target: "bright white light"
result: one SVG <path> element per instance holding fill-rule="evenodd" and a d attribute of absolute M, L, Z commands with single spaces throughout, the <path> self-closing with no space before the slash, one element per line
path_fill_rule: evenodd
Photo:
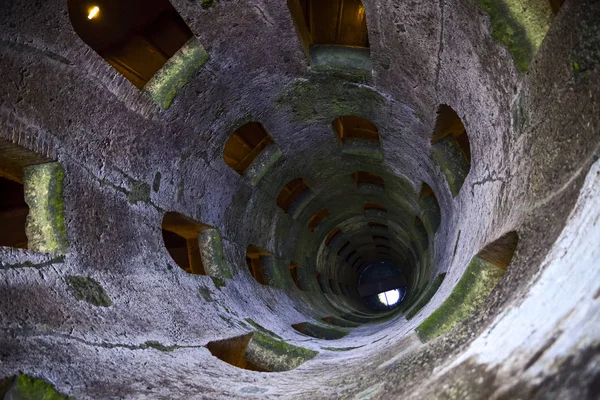
<path fill-rule="evenodd" d="M 88 19 L 90 19 L 90 20 L 96 17 L 99 12 L 100 11 L 98 6 L 95 6 L 89 10 Z"/>
<path fill-rule="evenodd" d="M 387 306 L 392 306 L 396 304 L 399 300 L 400 296 L 400 292 L 398 289 L 394 289 L 389 291 L 378 294 L 378 298 L 381 303 Z"/>

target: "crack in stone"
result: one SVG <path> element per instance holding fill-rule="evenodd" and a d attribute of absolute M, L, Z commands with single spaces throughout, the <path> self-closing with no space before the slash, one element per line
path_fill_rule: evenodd
<path fill-rule="evenodd" d="M 255 8 L 259 10 L 263 17 L 271 26 L 275 26 L 275 24 L 267 17 L 265 13 L 259 6 L 255 5 L 254 6 Z"/>
<path fill-rule="evenodd" d="M 12 337 L 17 337 L 21 338 L 25 337 L 38 338 L 56 338 L 79 342 L 85 345 L 89 346 L 109 349 L 122 348 L 134 351 L 135 350 L 140 350 L 153 349 L 164 352 L 171 352 L 178 349 L 197 348 L 202 348 L 206 346 L 202 345 L 178 345 L 176 344 L 168 346 L 156 341 L 149 340 L 139 345 L 104 342 L 99 343 L 86 340 L 66 334 L 49 332 L 45 333 L 26 332 L 25 330 L 7 330 Z"/>
<path fill-rule="evenodd" d="M 436 95 L 439 104 L 439 82 L 441 67 L 441 58 L 443 50 L 444 23 L 444 12 L 445 0 L 439 0 L 439 4 L 441 16 L 440 21 L 440 30 L 438 50 L 437 59 L 436 76 L 435 81 Z"/>
<path fill-rule="evenodd" d="M 473 182 L 471 186 L 471 190 L 473 197 L 474 195 L 474 190 L 476 186 L 483 185 L 487 183 L 496 182 L 501 182 L 505 183 L 506 177 L 500 177 L 491 175 L 483 178 L 482 180 Z"/>
<path fill-rule="evenodd" d="M 65 259 L 65 255 L 62 255 L 51 259 L 45 262 L 35 264 L 30 261 L 20 262 L 22 263 L 8 264 L 1 264 L 0 269 L 10 269 L 31 268 L 40 269 L 57 264 L 64 263 Z"/>

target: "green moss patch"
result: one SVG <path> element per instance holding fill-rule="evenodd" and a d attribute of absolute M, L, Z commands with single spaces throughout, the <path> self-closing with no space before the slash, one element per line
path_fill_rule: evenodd
<path fill-rule="evenodd" d="M 263 327 L 259 324 L 250 318 L 246 318 L 245 321 L 247 322 L 253 327 L 261 332 L 261 333 L 266 334 L 278 339 L 283 340 L 283 338 L 282 337 L 267 329 Z"/>
<path fill-rule="evenodd" d="M 434 195 L 426 196 L 419 200 L 419 205 L 424 215 L 424 224 L 426 224 L 429 231 L 433 232 L 437 231 L 441 222 L 441 211 L 437 200 Z"/>
<path fill-rule="evenodd" d="M 453 196 L 453 198 L 457 196 L 470 170 L 470 166 L 466 160 L 458 143 L 450 134 L 436 142 L 432 147 L 432 151 L 433 157 L 439 165 L 442 171 L 445 176 Z"/>
<path fill-rule="evenodd" d="M 378 111 L 385 103 L 385 99 L 376 91 L 366 86 L 351 83 L 344 79 L 328 76 L 321 76 L 315 75 L 308 79 L 298 79 L 286 87 L 276 101 L 282 107 L 293 111 L 295 120 L 304 122 L 317 121 L 321 119 L 323 115 L 335 116 L 346 115 L 366 115 Z"/>
<path fill-rule="evenodd" d="M 356 349 L 358 349 L 365 346 L 363 344 L 362 346 L 350 347 L 339 348 L 329 347 L 322 347 L 321 349 L 330 351 L 339 352 L 350 351 Z"/>
<path fill-rule="evenodd" d="M 131 189 L 128 194 L 128 199 L 129 203 L 134 204 L 139 202 L 148 203 L 150 202 L 150 196 L 151 190 L 150 185 L 144 182 L 137 181 L 133 181 L 132 184 Z"/>
<path fill-rule="evenodd" d="M 156 341 L 148 341 L 144 343 L 144 345 L 140 347 L 143 348 L 150 348 L 164 352 L 171 352 L 180 347 L 175 345 L 171 346 L 166 346 Z"/>
<path fill-rule="evenodd" d="M 531 61 L 537 52 L 549 28 L 552 18 L 552 11 L 549 0 L 478 0 L 480 7 L 488 13 L 490 17 L 493 38 L 506 46 L 514 58 L 517 68 L 522 72 L 526 71 Z"/>
<path fill-rule="evenodd" d="M 217 277 L 211 276 L 211 279 L 216 288 L 220 290 L 227 285 L 224 279 Z"/>
<path fill-rule="evenodd" d="M 200 286 L 199 289 L 199 295 L 207 302 L 213 302 L 214 300 L 212 297 L 211 290 L 204 286 Z"/>
<path fill-rule="evenodd" d="M 71 287 L 77 300 L 82 300 L 99 307 L 110 307 L 113 303 L 101 285 L 97 281 L 90 277 L 80 276 L 68 276 L 66 279 L 67 284 Z"/>
<path fill-rule="evenodd" d="M 200 0 L 200 4 L 202 8 L 206 9 L 210 8 L 214 6 L 214 0 Z"/>
<path fill-rule="evenodd" d="M 310 59 L 311 71 L 334 74 L 342 76 L 350 75 L 360 79 L 367 80 L 371 75 L 372 66 L 369 49 L 346 46 L 322 45 L 310 46 Z"/>
<path fill-rule="evenodd" d="M 48 163 L 24 168 L 24 182 L 25 200 L 29 207 L 29 213 L 27 217 L 26 230 L 29 248 L 40 252 L 64 254 L 68 251 L 68 242 L 66 228 L 64 220 L 64 208 L 63 191 L 64 171 L 59 163 Z"/>
<path fill-rule="evenodd" d="M 295 368 L 316 356 L 318 352 L 289 344 L 283 341 L 274 339 L 259 332 L 254 332 L 244 355 L 244 358 L 261 367 L 274 372 L 287 371 Z"/>
<path fill-rule="evenodd" d="M 293 324 L 292 326 L 294 329 L 302 334 L 316 338 L 320 339 L 329 340 L 334 340 L 339 339 L 347 335 L 350 332 L 335 328 L 322 326 L 314 324 L 308 323 Z"/>
<path fill-rule="evenodd" d="M 2 386 L 8 387 L 5 393 L 0 390 L 0 395 L 4 394 L 3 398 L 13 400 L 70 400 L 75 398 L 60 394 L 49 382 L 23 374 L 14 378 L 11 383 L 9 380 L 5 381 L 9 384 Z"/>
<path fill-rule="evenodd" d="M 329 324 L 340 327 L 351 328 L 360 326 L 360 323 L 353 322 L 338 318 L 329 316 L 331 317 L 326 317 L 322 318 L 323 321 Z"/>
<path fill-rule="evenodd" d="M 216 287 L 215 278 L 220 280 L 218 283 L 219 288 L 225 285 L 224 279 L 229 279 L 233 277 L 225 261 L 223 252 L 222 239 L 219 230 L 214 228 L 200 230 L 199 235 L 200 251 L 204 268 L 207 274 L 212 277 Z"/>
<path fill-rule="evenodd" d="M 504 270 L 475 256 L 470 263 L 462 277 L 446 301 L 419 326 L 416 331 L 422 340 L 429 340 L 442 334 L 448 331 L 461 321 L 467 318 L 484 302 L 486 298 L 503 276 Z"/>
<path fill-rule="evenodd" d="M 146 85 L 144 89 L 150 94 L 152 98 L 162 109 L 168 109 L 177 93 L 184 85 L 188 83 L 196 72 L 204 66 L 209 59 L 209 55 L 197 38 L 193 37 L 172 57 L 166 63 L 153 77 Z"/>

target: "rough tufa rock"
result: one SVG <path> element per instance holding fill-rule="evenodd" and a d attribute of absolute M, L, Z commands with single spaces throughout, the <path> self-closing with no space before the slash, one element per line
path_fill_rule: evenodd
<path fill-rule="evenodd" d="M 66 281 L 73 290 L 77 300 L 82 300 L 99 307 L 110 307 L 113 303 L 104 289 L 97 281 L 90 277 L 80 276 L 70 276 L 65 279 Z"/>

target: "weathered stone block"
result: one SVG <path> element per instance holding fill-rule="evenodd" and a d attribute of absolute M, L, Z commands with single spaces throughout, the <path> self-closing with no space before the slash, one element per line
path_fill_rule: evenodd
<path fill-rule="evenodd" d="M 209 55 L 197 38 L 193 37 L 178 51 L 167 62 L 153 77 L 146 85 L 144 89 L 161 108 L 167 109 L 180 89 L 189 82 L 195 73 L 204 66 L 209 59 Z"/>
<path fill-rule="evenodd" d="M 199 247 L 203 266 L 206 274 L 212 277 L 224 279 L 229 279 L 233 277 L 226 263 L 223 252 L 222 239 L 219 229 L 211 228 L 200 230 L 198 234 Z"/>
<path fill-rule="evenodd" d="M 33 250 L 49 253 L 65 254 L 68 249 L 68 241 L 64 218 L 63 189 L 64 172 L 59 163 L 48 163 L 24 168 L 24 180 L 25 200 L 29 207 L 29 214 L 27 218 L 26 231 L 28 239 L 28 247 Z"/>
<path fill-rule="evenodd" d="M 274 142 L 260 152 L 251 164 L 244 172 L 244 176 L 250 181 L 253 186 L 256 186 L 268 171 L 281 157 L 282 153 L 278 146 Z"/>

